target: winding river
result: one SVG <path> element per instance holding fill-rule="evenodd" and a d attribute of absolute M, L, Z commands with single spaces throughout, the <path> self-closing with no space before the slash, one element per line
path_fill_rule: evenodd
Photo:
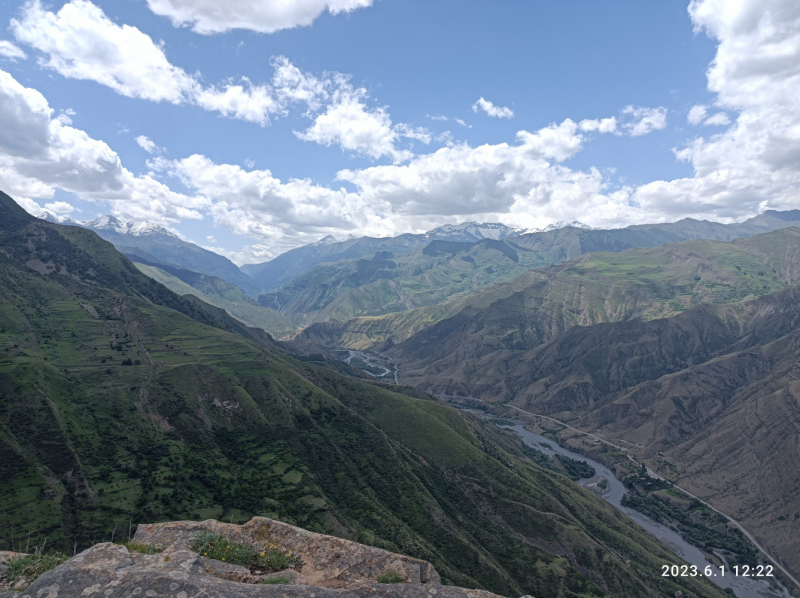
<path fill-rule="evenodd" d="M 688 543 L 675 531 L 630 508 L 621 505 L 621 500 L 626 491 L 623 485 L 606 466 L 596 461 L 563 448 L 550 439 L 526 430 L 522 424 L 511 426 L 500 426 L 516 432 L 526 444 L 548 455 L 559 454 L 585 462 L 593 467 L 599 475 L 608 480 L 608 487 L 602 497 L 634 520 L 689 564 L 696 565 L 701 572 L 709 563 L 702 552 L 696 547 Z M 790 594 L 781 585 L 780 589 L 771 588 L 767 581 L 743 577 L 734 577 L 726 571 L 726 576 L 710 578 L 714 583 L 724 589 L 731 588 L 738 598 L 790 598 Z M 577 482 L 584 487 L 589 480 L 581 479 Z"/>

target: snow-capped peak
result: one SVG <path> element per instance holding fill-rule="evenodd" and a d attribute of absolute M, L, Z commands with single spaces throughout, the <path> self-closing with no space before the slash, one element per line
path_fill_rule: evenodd
<path fill-rule="evenodd" d="M 92 220 L 81 223 L 84 227 L 96 230 L 112 230 L 121 234 L 125 234 L 127 231 L 127 225 L 112 215 L 104 215 Z"/>
<path fill-rule="evenodd" d="M 340 241 L 330 234 L 313 243 L 308 244 L 307 247 L 311 247 L 324 246 L 331 245 L 339 242 Z"/>
<path fill-rule="evenodd" d="M 148 222 L 130 222 L 126 223 L 111 215 L 104 215 L 89 221 L 78 221 L 68 217 L 61 217 L 49 211 L 44 211 L 38 217 L 47 221 L 62 224 L 82 227 L 98 231 L 112 231 L 122 235 L 141 236 L 166 235 L 172 237 L 181 238 L 179 236 L 168 229 L 156 224 Z"/>
<path fill-rule="evenodd" d="M 498 223 L 489 223 L 467 222 L 459 224 L 447 224 L 434 229 L 426 233 L 426 237 L 440 239 L 462 239 L 472 241 L 476 241 L 484 239 L 490 239 L 499 240 L 518 235 L 515 230 L 505 225 Z"/>
<path fill-rule="evenodd" d="M 66 216 L 59 216 L 53 212 L 45 210 L 36 217 L 49 222 L 67 225 L 76 225 L 80 226 L 82 224 L 80 222 L 70 217 Z"/>
<path fill-rule="evenodd" d="M 162 235 L 179 238 L 180 237 L 168 229 L 156 224 L 148 222 L 123 222 L 117 218 L 111 215 L 103 215 L 91 221 L 80 223 L 84 227 L 95 230 L 104 230 L 113 231 L 119 234 L 135 236 L 147 236 Z"/>
<path fill-rule="evenodd" d="M 566 221 L 559 221 L 553 224 L 551 224 L 542 229 L 544 232 L 569 227 L 591 230 L 594 228 L 577 220 L 575 220 L 570 222 Z"/>

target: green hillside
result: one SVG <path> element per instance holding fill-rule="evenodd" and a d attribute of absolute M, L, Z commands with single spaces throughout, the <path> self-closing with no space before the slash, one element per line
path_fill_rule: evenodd
<path fill-rule="evenodd" d="M 384 251 L 376 254 L 370 259 L 358 259 L 317 265 L 277 291 L 259 297 L 260 304 L 280 311 L 299 325 L 305 326 L 318 321 L 345 321 L 355 317 L 380 315 L 440 304 L 481 288 L 493 282 L 505 280 L 521 272 L 561 261 L 559 251 L 533 251 L 522 248 L 509 241 L 487 240 L 475 243 L 436 241 L 398 256 Z"/>
<path fill-rule="evenodd" d="M 128 526 L 141 522 L 210 517 L 241 522 L 255 514 L 275 517 L 315 530 L 349 537 L 432 561 L 448 583 L 489 589 L 508 596 L 672 596 L 679 590 L 690 595 L 723 596 L 704 580 L 659 578 L 660 565 L 678 561 L 674 555 L 608 504 L 560 475 L 527 461 L 519 441 L 410 389 L 403 394 L 294 359 L 243 338 L 223 318 L 159 285 L 90 231 L 33 220 L 5 196 L 0 196 L 0 536 L 9 549 L 30 533 L 31 542 L 70 551 L 100 540 L 127 535 Z"/>
<path fill-rule="evenodd" d="M 588 254 L 564 264 L 525 272 L 507 281 L 489 285 L 476 292 L 443 304 L 384 316 L 314 324 L 295 336 L 299 346 L 323 346 L 361 349 L 407 342 L 409 359 L 429 359 L 430 355 L 419 350 L 437 351 L 452 338 L 452 350 L 441 351 L 441 356 L 462 359 L 470 354 L 472 345 L 490 343 L 484 352 L 501 348 L 529 348 L 574 325 L 588 325 L 637 317 L 649 319 L 673 315 L 700 303 L 729 303 L 783 289 L 792 276 L 791 272 L 773 268 L 767 255 L 779 256 L 797 246 L 797 228 L 791 228 L 729 243 L 699 240 L 615 253 L 604 252 Z M 760 243 L 765 245 L 759 254 L 754 248 Z M 456 347 L 464 347 L 456 355 Z"/>
<path fill-rule="evenodd" d="M 143 273 L 181 296 L 194 295 L 206 302 L 222 309 L 248 326 L 262 329 L 274 336 L 279 338 L 296 330 L 296 326 L 281 314 L 270 309 L 259 306 L 247 297 L 237 288 L 219 279 L 205 275 L 201 275 L 196 286 L 192 286 L 158 267 L 135 263 L 136 267 Z"/>

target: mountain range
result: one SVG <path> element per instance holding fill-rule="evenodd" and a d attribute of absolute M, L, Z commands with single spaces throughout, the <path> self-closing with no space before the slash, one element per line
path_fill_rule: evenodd
<path fill-rule="evenodd" d="M 470 397 L 551 417 L 626 446 L 657 473 L 681 485 L 739 521 L 794 572 L 800 571 L 800 505 L 795 497 L 800 479 L 794 459 L 800 439 L 798 344 L 797 286 L 800 281 L 800 227 L 790 227 L 727 242 L 701 239 L 623 251 L 588 253 L 562 264 L 536 269 L 441 305 L 383 317 L 316 323 L 297 334 L 294 347 L 374 349 L 396 363 L 398 381 L 440 396 Z M 568 443 L 573 432 L 562 427 L 558 438 Z"/>
<path fill-rule="evenodd" d="M 431 561 L 447 582 L 509 595 L 574 596 L 724 596 L 720 590 L 703 578 L 658 578 L 662 565 L 681 563 L 676 556 L 633 522 L 561 473 L 534 463 L 517 437 L 470 413 L 459 412 L 410 387 L 378 385 L 349 367 L 318 358 L 295 358 L 263 332 L 243 326 L 224 312 L 195 298 L 181 297 L 139 271 L 134 264 L 91 230 L 33 219 L 4 194 L 0 194 L 0 532 L 5 539 L 24 529 L 34 543 L 74 551 L 140 522 L 209 518 L 241 522 L 260 514 Z"/>
<path fill-rule="evenodd" d="M 248 295 L 255 298 L 263 291 L 229 259 L 184 240 L 168 229 L 152 223 L 125 223 L 110 215 L 102 216 L 90 221 L 82 222 L 69 218 L 58 218 L 49 212 L 44 212 L 38 217 L 47 221 L 90 229 L 123 251 L 133 249 L 142 250 L 159 261 L 175 266 L 217 277 L 240 288 Z"/>

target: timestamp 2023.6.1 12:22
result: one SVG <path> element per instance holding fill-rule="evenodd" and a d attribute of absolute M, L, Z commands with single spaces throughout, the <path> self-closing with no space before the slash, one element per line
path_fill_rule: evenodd
<path fill-rule="evenodd" d="M 753 567 L 746 565 L 738 565 L 731 567 L 708 565 L 701 570 L 701 569 L 694 565 L 668 565 L 666 564 L 662 566 L 662 577 L 697 577 L 701 576 L 710 577 L 752 577 L 761 578 L 774 576 L 772 565 L 760 565 Z"/>

